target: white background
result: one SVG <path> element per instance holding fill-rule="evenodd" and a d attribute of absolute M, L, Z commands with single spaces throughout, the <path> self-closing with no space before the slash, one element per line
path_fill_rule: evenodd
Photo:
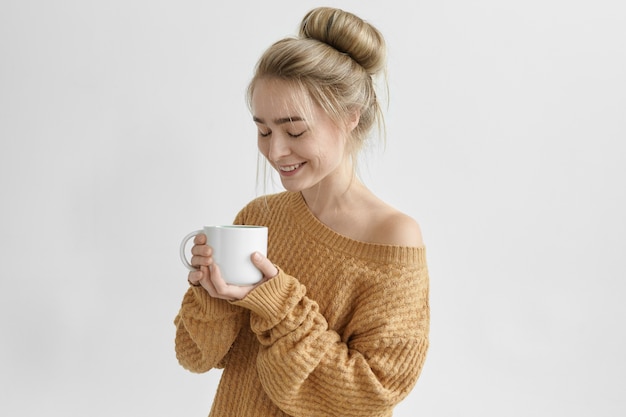
<path fill-rule="evenodd" d="M 186 233 L 208 223 L 228 223 L 245 203 L 263 192 L 263 182 L 256 183 L 257 150 L 254 127 L 243 97 L 257 57 L 274 41 L 294 33 L 302 17 L 317 1 L 203 1 L 135 0 L 83 1 L 3 0 L 0 6 L 0 415 L 10 416 L 206 416 L 220 373 L 191 374 L 179 367 L 174 356 L 174 318 L 186 287 L 186 273 L 178 258 L 178 243 Z M 382 198 L 419 220 L 427 243 L 432 287 L 432 343 L 423 373 L 413 393 L 396 409 L 396 416 L 617 416 L 626 413 L 625 267 L 626 205 L 626 13 L 622 1 L 492 0 L 382 1 L 367 3 L 355 0 L 330 2 L 372 22 L 383 32 L 389 45 L 388 147 L 374 147 L 366 154 L 363 178 Z"/>

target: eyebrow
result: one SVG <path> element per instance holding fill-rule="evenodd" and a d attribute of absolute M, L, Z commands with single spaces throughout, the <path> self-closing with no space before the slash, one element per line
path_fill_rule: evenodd
<path fill-rule="evenodd" d="M 289 117 L 280 118 L 273 120 L 273 122 L 278 125 L 295 122 L 304 121 L 305 121 L 305 119 L 301 117 L 297 116 L 293 116 Z M 264 120 L 255 116 L 253 116 L 253 121 L 257 123 L 266 124 Z"/>

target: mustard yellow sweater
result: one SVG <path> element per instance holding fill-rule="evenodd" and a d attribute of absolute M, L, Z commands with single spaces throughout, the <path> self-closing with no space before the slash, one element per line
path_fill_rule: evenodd
<path fill-rule="evenodd" d="M 429 281 L 424 249 L 364 243 L 339 235 L 317 220 L 308 209 L 300 193 L 285 192 L 253 200 L 236 216 L 235 224 L 265 225 L 269 227 L 268 258 L 279 267 L 279 275 L 258 287 L 241 300 L 232 302 L 211 298 L 202 287 L 190 287 L 183 299 L 181 308 L 176 318 L 176 354 L 181 366 L 193 372 L 205 372 L 213 368 L 224 368 L 210 414 L 215 417 L 318 416 L 364 417 L 391 416 L 394 406 L 409 394 L 420 374 L 428 348 L 429 318 Z"/>

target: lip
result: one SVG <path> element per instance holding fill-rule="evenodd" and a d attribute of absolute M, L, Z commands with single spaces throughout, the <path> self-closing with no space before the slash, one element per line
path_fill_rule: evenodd
<path fill-rule="evenodd" d="M 285 177 L 289 177 L 297 174 L 302 168 L 306 163 L 307 162 L 299 162 L 301 163 L 291 164 L 285 164 L 277 165 L 277 169 L 280 175 Z"/>

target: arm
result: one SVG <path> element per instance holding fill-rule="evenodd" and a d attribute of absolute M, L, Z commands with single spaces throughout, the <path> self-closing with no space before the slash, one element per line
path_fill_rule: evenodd
<path fill-rule="evenodd" d="M 275 404 L 290 415 L 310 415 L 313 410 L 321 415 L 346 416 L 369 416 L 388 415 L 391 409 L 409 393 L 421 372 L 428 346 L 429 312 L 427 270 L 412 270 L 400 277 L 394 277 L 393 285 L 377 284 L 363 294 L 349 326 L 349 337 L 345 340 L 336 332 L 330 329 L 316 302 L 306 297 L 306 289 L 294 278 L 280 271 L 278 276 L 252 291 L 245 299 L 232 303 L 252 310 L 250 323 L 262 346 L 258 356 L 257 369 L 265 390 Z"/>
<path fill-rule="evenodd" d="M 193 372 L 202 373 L 216 367 L 223 368 L 227 361 L 227 355 L 242 326 L 247 323 L 247 311 L 227 302 L 228 297 L 211 297 L 211 292 L 216 296 L 210 277 L 209 266 L 212 266 L 219 276 L 219 267 L 213 264 L 212 249 L 206 246 L 206 237 L 203 233 L 194 238 L 195 245 L 192 249 L 193 256 L 191 263 L 200 269 L 189 273 L 188 280 L 192 285 L 184 296 L 180 310 L 174 321 L 176 328 L 175 345 L 176 355 L 181 366 Z M 243 210 L 236 217 L 234 224 L 245 224 Z"/>
<path fill-rule="evenodd" d="M 227 354 L 230 348 L 246 320 L 246 311 L 227 302 L 228 301 L 211 298 L 204 288 L 191 286 L 184 296 L 180 310 L 174 321 L 176 327 L 175 346 L 177 359 L 184 368 L 197 373 L 205 372 L 216 367 L 223 367 L 227 359 Z"/>

